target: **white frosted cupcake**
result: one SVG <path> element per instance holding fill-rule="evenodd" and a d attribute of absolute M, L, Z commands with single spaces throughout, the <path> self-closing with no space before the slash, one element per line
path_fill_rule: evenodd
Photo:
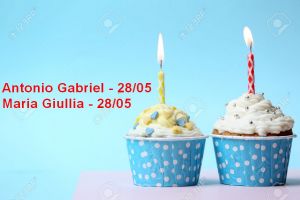
<path fill-rule="evenodd" d="M 292 142 L 294 136 L 292 129 L 295 121 L 290 117 L 284 115 L 279 107 L 274 107 L 270 101 L 265 99 L 263 94 L 244 94 L 239 98 L 228 103 L 226 107 L 226 112 L 224 117 L 220 119 L 215 123 L 212 138 L 213 136 L 214 145 L 220 180 L 222 184 L 249 186 L 262 186 L 285 185 L 287 173 Z"/>
<path fill-rule="evenodd" d="M 217 121 L 214 126 L 214 134 L 226 135 L 245 136 L 280 136 L 291 135 L 293 134 L 292 129 L 294 124 L 294 120 L 290 116 L 285 116 L 279 107 L 274 107 L 270 101 L 265 99 L 263 94 L 243 94 L 242 96 L 235 100 L 230 101 L 226 107 L 226 111 L 225 116 Z"/>

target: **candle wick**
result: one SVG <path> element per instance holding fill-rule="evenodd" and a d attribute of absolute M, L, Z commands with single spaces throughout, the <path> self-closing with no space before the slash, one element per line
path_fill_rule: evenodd
<path fill-rule="evenodd" d="M 163 61 L 161 59 L 160 61 L 160 69 L 162 69 L 162 65 Z"/>
<path fill-rule="evenodd" d="M 250 46 L 250 51 L 252 54 L 252 43 Z"/>

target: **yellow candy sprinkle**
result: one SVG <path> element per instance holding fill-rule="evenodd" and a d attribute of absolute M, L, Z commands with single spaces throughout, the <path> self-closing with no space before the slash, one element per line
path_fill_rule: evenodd
<path fill-rule="evenodd" d="M 176 110 L 178 109 L 174 106 L 170 107 L 174 110 Z"/>
<path fill-rule="evenodd" d="M 147 116 L 143 118 L 143 121 L 145 125 L 149 125 L 152 121 L 152 119 L 148 116 Z"/>
<path fill-rule="evenodd" d="M 185 128 L 187 128 L 189 130 L 193 130 L 194 126 L 194 124 L 190 122 L 188 122 L 185 124 Z"/>
<path fill-rule="evenodd" d="M 182 133 L 182 129 L 178 126 L 173 126 L 172 129 L 173 133 L 177 134 L 181 134 Z"/>

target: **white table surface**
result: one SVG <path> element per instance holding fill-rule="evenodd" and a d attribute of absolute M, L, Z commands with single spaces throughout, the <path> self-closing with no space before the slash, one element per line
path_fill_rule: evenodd
<path fill-rule="evenodd" d="M 185 187 L 162 188 L 156 187 L 141 187 L 133 185 L 130 172 L 83 172 L 80 176 L 74 196 L 74 200 L 144 200 L 158 200 L 162 199 L 173 200 L 183 200 L 204 199 L 215 200 L 213 199 L 232 200 L 300 200 L 300 170 L 289 170 L 287 183 L 285 186 L 269 187 L 252 187 L 230 186 L 219 184 L 217 173 L 216 171 L 202 171 L 199 186 Z"/>

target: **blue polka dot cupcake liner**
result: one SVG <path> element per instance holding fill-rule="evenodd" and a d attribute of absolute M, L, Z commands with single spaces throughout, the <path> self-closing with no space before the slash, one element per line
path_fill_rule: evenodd
<path fill-rule="evenodd" d="M 243 186 L 271 186 L 284 185 L 286 182 L 287 173 L 292 143 L 294 136 L 261 137 L 224 136 L 212 135 L 218 170 L 220 183 L 228 185 Z"/>
<path fill-rule="evenodd" d="M 186 138 L 144 138 L 132 137 L 126 136 L 130 166 L 134 185 L 149 187 L 180 187 L 197 185 L 200 173 L 206 140 L 207 136 L 203 136 Z"/>

